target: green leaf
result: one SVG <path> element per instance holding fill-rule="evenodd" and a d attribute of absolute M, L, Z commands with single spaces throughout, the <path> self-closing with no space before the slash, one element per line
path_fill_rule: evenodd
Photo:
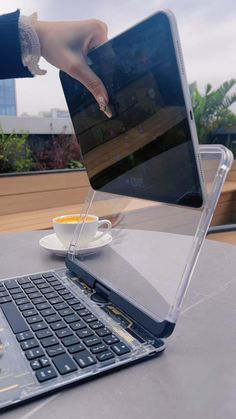
<path fill-rule="evenodd" d="M 228 108 L 236 102 L 236 92 L 230 94 L 230 90 L 236 85 L 236 79 L 232 79 L 223 83 L 214 91 L 210 83 L 208 83 L 205 89 L 205 92 L 202 96 L 198 89 L 196 81 L 190 85 L 190 93 L 192 98 L 193 108 L 196 126 L 200 143 L 207 143 L 209 136 L 216 130 L 221 127 L 226 128 L 236 125 L 236 115 Z"/>

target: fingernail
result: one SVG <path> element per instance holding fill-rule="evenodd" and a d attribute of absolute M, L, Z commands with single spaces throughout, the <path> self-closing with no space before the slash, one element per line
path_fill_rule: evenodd
<path fill-rule="evenodd" d="M 101 111 L 105 110 L 106 106 L 106 103 L 104 98 L 102 97 L 104 96 L 98 96 L 97 99 L 98 105 L 99 103 L 100 110 L 103 110 Z"/>
<path fill-rule="evenodd" d="M 107 117 L 110 118 L 112 117 L 112 112 L 108 104 L 106 104 L 105 99 L 104 100 L 103 96 L 98 96 L 97 99 L 97 101 L 99 105 L 101 111 L 104 112 Z"/>
<path fill-rule="evenodd" d="M 105 109 L 102 110 L 108 118 L 111 118 L 112 117 L 112 113 L 111 109 L 109 105 L 106 105 Z"/>

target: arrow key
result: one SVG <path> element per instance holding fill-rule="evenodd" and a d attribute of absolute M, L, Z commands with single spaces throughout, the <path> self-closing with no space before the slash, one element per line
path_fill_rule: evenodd
<path fill-rule="evenodd" d="M 52 366 L 50 366 L 42 369 L 36 372 L 36 378 L 37 378 L 39 382 L 43 382 L 51 379 L 57 377 L 57 374 L 55 370 Z"/>

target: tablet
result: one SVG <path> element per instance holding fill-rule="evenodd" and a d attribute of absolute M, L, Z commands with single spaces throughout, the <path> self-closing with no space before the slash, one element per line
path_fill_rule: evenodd
<path fill-rule="evenodd" d="M 102 80 L 108 92 L 112 115 L 111 119 L 101 112 L 92 94 L 80 83 L 63 72 L 59 73 L 64 92 L 91 186 L 95 190 L 115 194 L 197 208 L 202 206 L 204 198 L 204 181 L 201 168 L 196 131 L 177 29 L 173 14 L 168 11 L 160 11 L 90 52 L 87 59 L 93 70 Z"/>

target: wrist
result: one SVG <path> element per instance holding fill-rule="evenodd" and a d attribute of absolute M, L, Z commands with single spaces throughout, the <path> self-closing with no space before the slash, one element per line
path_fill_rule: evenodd
<path fill-rule="evenodd" d="M 38 19 L 33 19 L 32 22 L 32 26 L 34 29 L 38 37 L 40 46 L 40 50 L 42 57 L 43 55 L 43 41 L 45 30 L 45 22 L 41 21 L 36 20 Z"/>

